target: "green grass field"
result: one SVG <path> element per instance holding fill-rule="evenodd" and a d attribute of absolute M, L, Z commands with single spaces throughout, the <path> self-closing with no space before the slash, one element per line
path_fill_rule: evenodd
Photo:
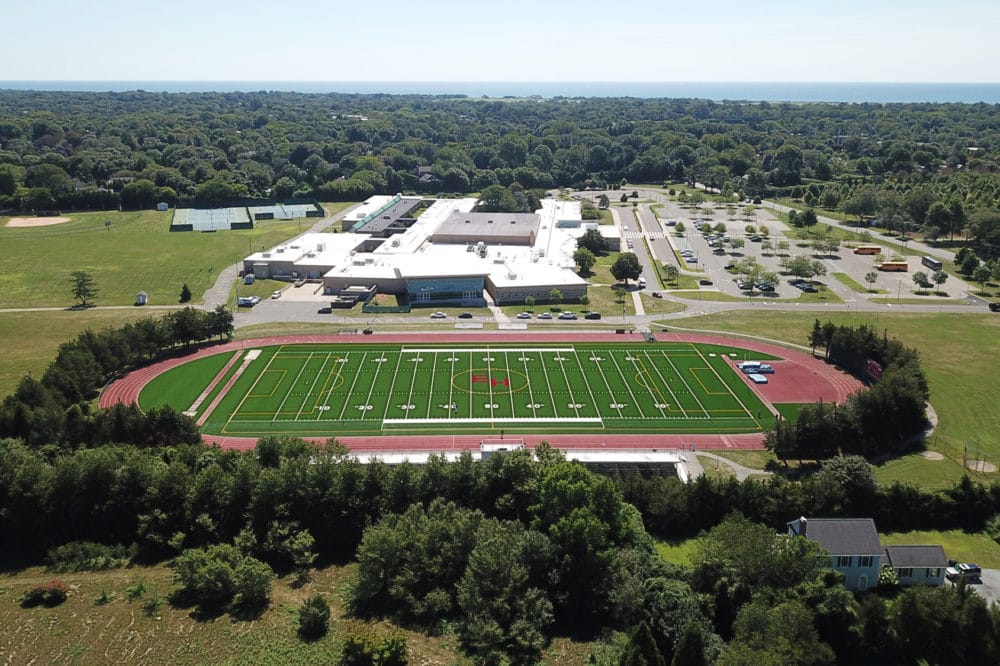
<path fill-rule="evenodd" d="M 245 369 L 206 421 L 205 431 L 229 435 L 257 436 L 268 433 L 309 436 L 393 433 L 496 433 L 505 428 L 530 428 L 532 432 L 685 433 L 739 433 L 760 431 L 762 423 L 770 424 L 770 413 L 722 356 L 747 357 L 747 351 L 727 347 L 673 343 L 650 345 L 592 345 L 582 344 L 466 347 L 407 345 L 291 345 L 263 348 L 255 358 L 247 351 L 228 373 L 235 373 L 241 364 Z M 220 371 L 225 361 L 204 359 L 161 375 L 144 390 L 140 402 L 146 408 L 165 403 L 185 410 Z"/>
<path fill-rule="evenodd" d="M 0 216 L 0 245 L 5 249 L 0 255 L 0 308 L 74 305 L 69 274 L 77 270 L 89 272 L 94 279 L 98 294 L 95 302 L 99 305 L 131 305 L 138 291 L 147 291 L 151 304 L 163 305 L 177 304 L 182 285 L 188 284 L 196 302 L 215 281 L 220 270 L 254 251 L 270 247 L 297 234 L 316 221 L 267 221 L 259 223 L 251 230 L 222 231 L 214 233 L 172 232 L 168 230 L 172 212 L 141 211 L 121 212 L 67 213 L 71 221 L 50 227 L 10 228 L 5 226 L 8 218 Z M 331 204 L 326 210 L 336 212 L 351 204 Z"/>

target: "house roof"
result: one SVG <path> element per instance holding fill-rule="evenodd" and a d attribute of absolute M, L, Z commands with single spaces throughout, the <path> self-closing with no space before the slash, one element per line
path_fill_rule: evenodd
<path fill-rule="evenodd" d="M 942 568 L 947 566 L 947 559 L 943 548 L 939 545 L 903 545 L 901 546 L 886 546 L 885 550 L 889 560 L 893 567 L 921 567 Z"/>
<path fill-rule="evenodd" d="M 874 522 L 871 518 L 848 518 L 842 519 L 808 518 L 803 526 L 799 520 L 798 533 L 816 542 L 832 555 L 864 555 L 881 556 L 883 552 Z"/>

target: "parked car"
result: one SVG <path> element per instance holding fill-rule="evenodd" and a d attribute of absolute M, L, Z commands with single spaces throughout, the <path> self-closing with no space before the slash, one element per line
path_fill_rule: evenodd
<path fill-rule="evenodd" d="M 277 299 L 281 297 L 282 293 L 280 290 L 273 291 L 270 298 L 273 299 Z"/>
<path fill-rule="evenodd" d="M 574 320 L 579 319 L 575 313 L 567 311 L 565 311 L 559 314 L 558 318 L 562 320 Z"/>
<path fill-rule="evenodd" d="M 810 284 L 806 284 L 800 287 L 803 292 L 810 293 L 818 293 L 819 291 L 817 288 Z"/>
<path fill-rule="evenodd" d="M 531 319 L 532 317 L 531 313 L 527 312 L 522 312 L 517 315 L 516 318 L 524 320 L 525 319 Z"/>
<path fill-rule="evenodd" d="M 326 307 L 322 307 L 317 310 L 318 315 L 319 314 L 331 314 L 332 312 L 332 308 L 328 306 Z"/>
<path fill-rule="evenodd" d="M 469 319 L 474 318 L 472 314 L 468 312 L 464 312 L 460 314 L 459 313 L 458 318 L 463 319 Z"/>
<path fill-rule="evenodd" d="M 704 286 L 709 286 L 713 285 L 713 281 L 709 279 L 700 279 L 699 281 L 699 285 Z"/>
<path fill-rule="evenodd" d="M 751 236 L 749 240 L 752 242 L 762 242 L 762 237 L 757 235 L 753 235 L 755 236 Z"/>
<path fill-rule="evenodd" d="M 732 270 L 736 267 L 734 262 L 728 262 L 728 263 L 724 265 L 724 269 L 728 271 Z"/>
<path fill-rule="evenodd" d="M 550 320 L 553 318 L 552 314 L 551 314 L 547 312 L 542 312 L 544 313 L 540 313 L 537 317 L 539 319 L 546 320 Z"/>
<path fill-rule="evenodd" d="M 990 311 L 996 312 L 1000 312 L 1000 302 L 992 302 L 988 306 Z"/>
<path fill-rule="evenodd" d="M 436 319 L 440 319 L 447 318 L 447 314 L 438 310 L 430 315 L 430 317 Z"/>
<path fill-rule="evenodd" d="M 602 316 L 601 313 L 595 312 L 586 313 L 584 318 L 590 320 L 600 320 Z"/>
<path fill-rule="evenodd" d="M 719 255 L 724 255 L 725 253 L 725 249 L 721 247 L 716 247 L 713 251 L 714 254 Z"/>
<path fill-rule="evenodd" d="M 697 257 L 691 256 L 685 258 L 686 263 L 698 263 L 698 261 Z"/>
<path fill-rule="evenodd" d="M 945 576 L 950 580 L 955 581 L 959 579 L 974 580 L 981 578 L 982 570 L 978 564 L 970 563 L 960 563 L 946 569 Z"/>
<path fill-rule="evenodd" d="M 662 298 L 662 295 L 659 293 L 661 292 L 652 292 L 652 297 L 657 298 Z"/>

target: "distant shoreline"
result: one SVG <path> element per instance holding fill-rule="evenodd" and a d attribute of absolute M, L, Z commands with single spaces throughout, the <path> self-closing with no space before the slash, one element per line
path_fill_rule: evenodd
<path fill-rule="evenodd" d="M 280 81 L 0 81 L 0 90 L 22 90 L 81 92 L 115 92 L 136 91 L 177 93 L 274 91 L 309 93 L 461 95 L 474 98 L 537 97 L 545 99 L 571 97 L 697 98 L 717 101 L 866 103 L 977 103 L 1000 104 L 1000 83 L 754 82 L 417 82 L 373 82 L 351 81 L 334 82 Z"/>

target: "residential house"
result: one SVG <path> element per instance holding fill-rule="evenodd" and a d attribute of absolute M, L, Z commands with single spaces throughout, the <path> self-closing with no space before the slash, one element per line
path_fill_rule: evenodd
<path fill-rule="evenodd" d="M 901 585 L 914 585 L 918 584 L 935 585 L 943 584 L 945 576 L 945 569 L 949 565 L 943 549 L 940 545 L 902 545 L 900 546 L 886 546 L 884 562 L 890 564 L 895 571 Z"/>
<path fill-rule="evenodd" d="M 788 523 L 789 536 L 802 536 L 815 542 L 828 552 L 831 558 L 831 566 L 845 575 L 845 586 L 852 591 L 867 591 L 877 586 L 880 567 L 882 563 L 883 551 L 874 522 L 871 518 L 849 518 L 843 519 L 809 518 L 802 517 Z"/>

